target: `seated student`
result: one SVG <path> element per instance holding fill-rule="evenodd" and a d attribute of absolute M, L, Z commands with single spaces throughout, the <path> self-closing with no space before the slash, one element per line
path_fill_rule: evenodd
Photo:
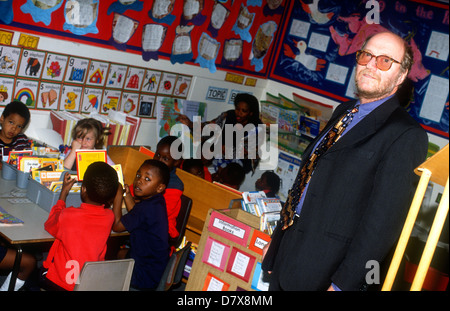
<path fill-rule="evenodd" d="M 245 174 L 242 166 L 235 162 L 229 162 L 224 168 L 223 166 L 219 167 L 217 173 L 212 175 L 213 180 L 235 189 L 238 191 L 245 178 Z"/>
<path fill-rule="evenodd" d="M 47 271 L 43 275 L 43 287 L 49 290 L 73 290 L 78 275 L 74 275 L 75 271 L 79 273 L 86 261 L 100 261 L 104 260 L 107 247 L 107 240 L 110 235 L 115 216 L 110 208 L 116 194 L 119 185 L 117 173 L 111 166 L 103 162 L 95 162 L 88 166 L 83 178 L 80 195 L 82 202 L 80 207 L 66 207 L 66 198 L 75 181 L 68 173 L 65 174 L 60 196 L 56 204 L 50 212 L 49 217 L 45 224 L 45 230 L 56 238 L 43 265 Z"/>
<path fill-rule="evenodd" d="M 276 198 L 278 192 L 280 188 L 281 179 L 280 178 L 277 174 L 272 171 L 265 171 L 261 176 L 255 183 L 255 189 L 259 191 L 264 191 L 266 195 L 266 197 L 271 198 Z"/>
<path fill-rule="evenodd" d="M 20 101 L 14 101 L 5 106 L 0 119 L 1 128 L 0 133 L 0 156 L 7 156 L 11 150 L 22 150 L 30 148 L 30 142 L 27 137 L 23 132 L 30 120 L 30 113 L 28 107 Z"/>
<path fill-rule="evenodd" d="M 72 141 L 71 148 L 66 151 L 64 161 L 64 167 L 69 170 L 76 171 L 76 151 L 82 149 L 88 150 L 97 149 L 104 149 L 104 144 L 106 133 L 101 122 L 93 118 L 85 118 L 79 120 L 75 126 L 72 131 Z M 114 165 L 113 161 L 107 155 L 107 164 Z"/>
<path fill-rule="evenodd" d="M 164 193 L 164 197 L 166 201 L 166 205 L 169 227 L 169 235 L 171 239 L 175 239 L 180 235 L 176 228 L 176 219 L 179 213 L 181 206 L 181 196 L 184 190 L 184 185 L 180 178 L 176 174 L 176 169 L 181 163 L 183 159 L 174 159 L 171 154 L 170 149 L 172 143 L 179 139 L 174 136 L 166 136 L 158 142 L 154 158 L 166 164 L 170 170 L 170 177 L 169 182 Z M 177 141 L 181 145 L 181 142 Z"/>
<path fill-rule="evenodd" d="M 115 218 L 113 230 L 119 232 L 127 230 L 130 234 L 130 241 L 131 247 L 125 257 L 133 258 L 135 262 L 131 283 L 132 288 L 150 290 L 156 288 L 161 278 L 169 259 L 168 223 L 166 206 L 166 202 L 162 194 L 166 188 L 170 177 L 170 172 L 168 166 L 157 160 L 150 159 L 143 162 L 137 172 L 133 183 L 134 195 L 138 201 L 136 204 L 132 195 L 131 197 L 129 185 L 125 185 L 125 203 L 128 213 L 122 216 L 122 210 L 123 191 L 122 187 L 118 187 L 113 206 Z"/>
<path fill-rule="evenodd" d="M 205 179 L 205 168 L 201 159 L 185 159 L 182 164 L 181 168 L 185 171 L 190 173 L 203 179 Z"/>
<path fill-rule="evenodd" d="M 31 255 L 23 251 L 19 270 L 18 277 L 15 284 L 14 291 L 17 291 L 23 287 L 26 281 L 36 267 L 36 259 Z M 16 254 L 16 250 L 6 248 L 0 245 L 0 271 L 8 270 L 12 270 L 14 265 Z M 2 286 L 0 287 L 0 291 L 8 291 L 12 273 L 11 271 L 8 275 Z"/>

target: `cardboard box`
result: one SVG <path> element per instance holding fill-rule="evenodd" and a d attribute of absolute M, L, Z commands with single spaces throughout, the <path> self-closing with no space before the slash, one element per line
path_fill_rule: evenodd
<path fill-rule="evenodd" d="M 143 162 L 148 159 L 151 159 L 151 157 L 143 153 L 139 152 L 139 147 L 131 146 L 109 146 L 107 152 L 108 155 L 115 164 L 121 164 L 124 177 L 125 184 L 132 185 L 137 171 Z"/>

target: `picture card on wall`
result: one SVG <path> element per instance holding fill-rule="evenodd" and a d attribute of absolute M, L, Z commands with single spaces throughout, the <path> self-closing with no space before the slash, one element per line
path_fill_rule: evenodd
<path fill-rule="evenodd" d="M 53 53 L 47 53 L 41 78 L 47 80 L 62 82 L 63 81 L 68 61 L 69 56 Z"/>
<path fill-rule="evenodd" d="M 158 89 L 159 83 L 161 79 L 162 73 L 159 71 L 153 70 L 149 70 L 147 69 L 146 71 L 144 80 L 142 88 L 142 92 L 156 93 Z"/>
<path fill-rule="evenodd" d="M 127 74 L 125 83 L 124 88 L 124 89 L 129 90 L 140 91 L 141 86 L 143 80 L 145 76 L 145 69 L 143 68 L 134 67 L 130 67 Z"/>
<path fill-rule="evenodd" d="M 213 211 L 210 216 L 210 220 L 208 226 L 208 230 L 213 233 L 217 234 L 229 240 L 239 244 L 243 246 L 246 246 L 251 229 L 251 227 L 240 222 L 232 218 L 217 212 Z"/>
<path fill-rule="evenodd" d="M 204 285 L 202 291 L 227 291 L 230 285 L 217 277 L 210 273 L 208 273 L 206 277 Z"/>
<path fill-rule="evenodd" d="M 90 60 L 88 59 L 76 57 L 70 57 L 68 64 L 66 73 L 65 78 L 65 82 L 81 84 L 84 84 L 87 74 L 89 67 Z"/>
<path fill-rule="evenodd" d="M 247 282 L 249 281 L 250 277 L 254 264 L 256 260 L 256 257 L 249 254 L 238 249 L 233 247 L 231 251 L 230 256 L 226 270 L 229 274 L 233 275 Z"/>
<path fill-rule="evenodd" d="M 224 271 L 227 258 L 230 250 L 230 246 L 222 243 L 208 236 L 205 246 L 202 261 L 207 264 L 219 269 L 219 270 Z"/>
<path fill-rule="evenodd" d="M 122 93 L 120 90 L 110 89 L 105 89 L 103 95 L 102 100 L 101 111 L 99 111 L 103 114 L 108 114 L 108 110 L 113 110 L 118 111 Z"/>
<path fill-rule="evenodd" d="M 186 98 L 189 91 L 190 85 L 191 85 L 192 77 L 188 76 L 186 76 L 178 75 L 177 81 L 174 90 L 173 95 Z"/>
<path fill-rule="evenodd" d="M 11 77 L 0 77 L 0 106 L 4 106 L 8 104 L 13 97 L 14 93 L 15 79 Z"/>
<path fill-rule="evenodd" d="M 41 76 L 43 65 L 45 61 L 46 57 L 46 52 L 42 51 L 29 50 L 23 49 L 22 56 L 19 70 L 17 74 L 19 77 L 35 78 L 39 79 Z"/>
<path fill-rule="evenodd" d="M 83 93 L 82 104 L 80 113 L 81 112 L 83 113 L 100 112 L 100 105 L 102 101 L 103 89 L 97 88 L 91 88 L 85 87 Z"/>
<path fill-rule="evenodd" d="M 172 95 L 173 90 L 176 82 L 177 74 L 167 73 L 163 73 L 162 76 L 160 84 L 159 83 L 158 93 L 164 95 Z"/>
<path fill-rule="evenodd" d="M 43 81 L 40 83 L 39 92 L 37 99 L 37 104 L 36 108 L 40 109 L 57 110 L 59 105 L 60 94 L 61 92 L 62 84 Z"/>
<path fill-rule="evenodd" d="M 126 65 L 120 64 L 116 64 L 112 63 L 114 64 L 110 64 L 107 80 L 106 87 L 111 88 L 117 88 L 122 89 L 124 84 L 126 75 L 128 70 L 128 66 Z"/>
<path fill-rule="evenodd" d="M 21 54 L 21 49 L 17 47 L 6 46 L 4 45 L 0 45 L 0 74 L 12 75 L 16 75 L 17 70 L 19 66 L 19 62 Z"/>
<path fill-rule="evenodd" d="M 22 102 L 27 105 L 28 108 L 35 108 L 36 104 L 36 99 L 39 83 L 38 81 L 33 80 L 17 79 L 16 81 L 15 90 L 15 94 L 14 99 L 16 99 Z"/>
<path fill-rule="evenodd" d="M 90 62 L 89 71 L 87 77 L 86 84 L 88 85 L 99 86 L 104 86 L 106 81 L 106 76 L 108 72 L 109 67 L 109 63 L 100 61 L 93 60 Z"/>
<path fill-rule="evenodd" d="M 138 108 L 139 98 L 139 93 L 131 92 L 123 92 L 122 95 L 120 107 L 121 111 L 122 111 L 130 115 L 131 115 L 135 116 Z"/>
<path fill-rule="evenodd" d="M 83 88 L 82 86 L 72 85 L 63 85 L 62 89 L 61 96 L 60 110 L 65 111 L 74 112 L 78 112 L 80 109 L 80 105 L 82 98 L 83 92 Z"/>
<path fill-rule="evenodd" d="M 156 99 L 156 95 L 146 94 L 141 94 L 139 97 L 139 105 L 138 116 L 141 117 L 152 117 Z"/>

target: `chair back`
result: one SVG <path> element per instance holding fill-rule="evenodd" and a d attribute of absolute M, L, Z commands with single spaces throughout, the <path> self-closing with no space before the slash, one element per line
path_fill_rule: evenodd
<path fill-rule="evenodd" d="M 168 291 L 172 286 L 177 284 L 181 281 L 184 269 L 190 250 L 192 242 L 188 242 L 184 247 L 176 252 L 171 256 L 159 283 L 158 287 L 155 289 L 158 291 Z"/>
<path fill-rule="evenodd" d="M 134 259 L 123 259 L 119 260 L 100 261 L 92 262 L 85 262 L 79 276 L 74 288 L 74 291 L 127 291 L 129 290 L 131 278 L 134 266 Z"/>
<path fill-rule="evenodd" d="M 174 247 L 174 248 L 178 248 L 184 236 L 188 219 L 189 218 L 192 206 L 192 199 L 182 194 L 181 199 L 181 205 L 179 213 L 176 220 L 176 228 L 179 233 L 178 237 L 174 239 L 170 239 L 170 245 Z"/>

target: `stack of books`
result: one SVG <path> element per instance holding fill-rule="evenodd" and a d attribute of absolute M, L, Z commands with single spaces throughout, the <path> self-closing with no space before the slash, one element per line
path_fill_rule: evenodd
<path fill-rule="evenodd" d="M 270 234 L 272 234 L 280 218 L 280 212 L 282 208 L 281 201 L 277 198 L 267 198 L 265 193 L 262 191 L 248 191 L 242 193 L 243 200 L 241 201 L 242 209 L 256 216 L 260 217 L 260 231 Z"/>

